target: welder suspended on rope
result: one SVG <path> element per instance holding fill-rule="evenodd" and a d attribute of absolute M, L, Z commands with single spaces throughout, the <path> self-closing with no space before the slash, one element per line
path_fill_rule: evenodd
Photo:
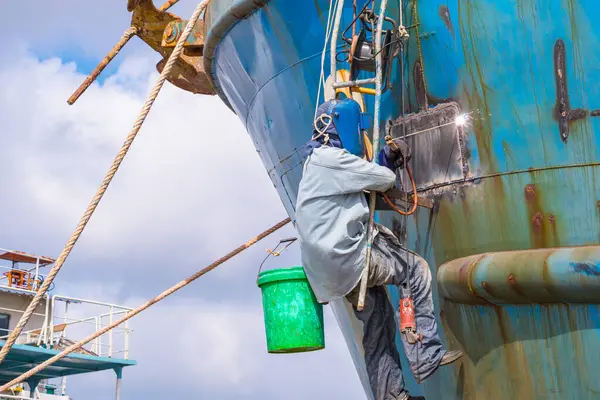
<path fill-rule="evenodd" d="M 431 289 L 431 273 L 427 262 L 414 252 L 407 251 L 393 233 L 383 225 L 375 224 L 372 252 L 372 263 L 368 276 L 365 308 L 361 312 L 357 309 L 360 285 L 367 249 L 367 226 L 369 222 L 369 209 L 363 191 L 384 192 L 394 187 L 396 182 L 396 170 L 405 168 L 410 160 L 410 151 L 406 142 L 395 140 L 396 146 L 386 145 L 378 154 L 379 165 L 365 159 L 363 135 L 365 119 L 357 102 L 351 99 L 339 100 L 333 99 L 319 106 L 311 140 L 306 147 L 308 155 L 300 184 L 296 208 L 296 224 L 301 246 L 303 264 L 308 278 L 318 300 L 324 303 L 343 298 L 352 304 L 357 318 L 363 322 L 365 358 L 371 386 L 377 400 L 410 398 L 404 386 L 397 348 L 394 340 L 396 328 L 393 309 L 383 285 L 396 285 L 405 299 L 410 299 L 410 304 L 400 310 L 406 312 L 401 316 L 404 348 L 412 371 L 419 382 L 427 378 L 441 366 L 455 361 L 463 354 L 459 351 L 446 351 L 438 334 Z M 413 301 L 415 310 L 411 316 Z"/>

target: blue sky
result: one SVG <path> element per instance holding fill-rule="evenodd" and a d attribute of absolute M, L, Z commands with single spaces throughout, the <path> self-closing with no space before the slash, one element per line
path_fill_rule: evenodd
<path fill-rule="evenodd" d="M 72 107 L 65 100 L 129 26 L 125 0 L 112 0 L 94 4 L 72 0 L 45 2 L 26 0 L 6 3 L 5 49 L 0 56 L 0 166 L 2 170 L 2 193 L 0 197 L 0 247 L 57 256 L 78 221 L 133 122 L 157 76 L 155 66 L 159 58 L 135 38 L 106 71 L 100 83 L 95 85 Z M 58 278 L 55 292 L 133 306 L 141 303 L 287 216 L 242 124 L 216 97 L 194 96 L 166 85 L 126 160 Z M 289 226 L 133 321 L 132 355 L 139 365 L 124 372 L 123 399 L 191 398 L 196 399 L 365 399 L 364 394 L 343 339 L 331 313 L 326 307 L 327 350 L 319 352 L 287 356 L 266 354 L 260 294 L 255 284 L 256 271 L 266 249 L 282 238 L 296 235 Z M 75 399 L 108 399 L 113 393 L 114 373 L 107 372 L 68 379 L 69 393 Z M 271 267 L 294 266 L 301 262 L 297 246 L 292 246 L 288 252 L 271 263 Z M 172 11 L 186 17 L 193 9 L 196 2 L 183 0 Z"/>

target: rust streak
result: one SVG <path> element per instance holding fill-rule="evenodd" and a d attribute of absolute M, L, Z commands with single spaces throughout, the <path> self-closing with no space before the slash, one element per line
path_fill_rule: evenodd
<path fill-rule="evenodd" d="M 426 90 L 425 83 L 423 79 L 422 65 L 421 65 L 420 61 L 416 61 L 414 65 L 413 72 L 413 79 L 415 86 L 416 98 L 418 106 L 420 110 L 425 110 L 426 108 L 427 91 Z"/>
<path fill-rule="evenodd" d="M 525 188 L 525 194 L 526 200 L 528 200 L 529 201 L 534 199 L 536 195 L 536 188 L 534 184 L 527 184 Z"/>
<path fill-rule="evenodd" d="M 535 229 L 540 229 L 542 226 L 544 216 L 543 215 L 541 212 L 536 212 L 531 221 L 534 226 Z"/>
<path fill-rule="evenodd" d="M 440 5 L 439 10 L 438 8 L 438 13 L 444 23 L 446 27 L 453 37 L 455 40 L 455 33 L 451 18 L 449 8 L 445 5 Z"/>
<path fill-rule="evenodd" d="M 512 287 L 515 292 L 525 299 L 529 299 L 528 298 L 524 292 L 519 286 L 517 282 L 516 276 L 512 273 L 511 272 L 508 276 L 508 281 L 509 283 Z"/>

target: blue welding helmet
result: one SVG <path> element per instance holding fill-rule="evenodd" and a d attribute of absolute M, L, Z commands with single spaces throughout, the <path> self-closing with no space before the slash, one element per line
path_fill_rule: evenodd
<path fill-rule="evenodd" d="M 321 132 L 326 133 L 335 139 L 335 135 L 339 137 L 343 148 L 352 154 L 360 157 L 364 157 L 364 145 L 363 130 L 368 128 L 365 123 L 366 119 L 361 112 L 360 106 L 354 99 L 345 99 L 343 100 L 330 100 L 321 104 L 318 108 L 313 135 L 317 135 Z"/>

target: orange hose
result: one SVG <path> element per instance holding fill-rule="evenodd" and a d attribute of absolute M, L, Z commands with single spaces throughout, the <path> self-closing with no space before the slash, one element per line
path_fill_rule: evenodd
<path fill-rule="evenodd" d="M 403 211 L 396 207 L 386 194 L 384 192 L 383 195 L 384 199 L 386 202 L 393 210 L 402 215 L 411 215 L 415 213 L 418 207 L 418 198 L 416 184 L 410 168 L 407 163 L 406 168 L 407 172 L 411 181 L 413 192 L 414 201 L 413 206 L 411 210 L 407 212 Z"/>

